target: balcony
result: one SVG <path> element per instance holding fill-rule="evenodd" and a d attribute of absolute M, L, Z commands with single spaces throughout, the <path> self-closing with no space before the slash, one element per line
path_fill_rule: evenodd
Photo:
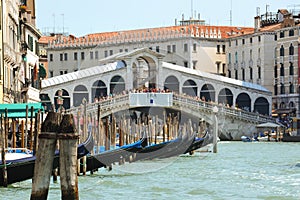
<path fill-rule="evenodd" d="M 253 67 L 253 60 L 251 60 L 253 59 L 249 60 L 249 67 Z"/>
<path fill-rule="evenodd" d="M 280 76 L 280 84 L 284 84 L 284 76 Z"/>
<path fill-rule="evenodd" d="M 257 66 L 261 66 L 261 59 L 259 57 L 257 61 Z"/>
<path fill-rule="evenodd" d="M 294 62 L 294 55 L 289 55 L 289 62 L 292 63 Z"/>
<path fill-rule="evenodd" d="M 239 65 L 236 61 L 236 63 L 234 63 L 234 69 L 237 70 L 238 70 Z"/>
<path fill-rule="evenodd" d="M 241 64 L 241 68 L 245 68 L 246 65 L 244 60 L 243 62 L 242 60 Z"/>
<path fill-rule="evenodd" d="M 283 64 L 284 62 L 284 56 L 280 56 L 280 63 Z"/>
<path fill-rule="evenodd" d="M 228 63 L 227 66 L 230 71 L 232 68 L 232 64 L 230 63 Z"/>
<path fill-rule="evenodd" d="M 274 78 L 274 85 L 277 85 L 278 83 L 278 78 Z"/>
<path fill-rule="evenodd" d="M 260 85 L 261 83 L 261 79 L 259 78 L 257 78 L 256 83 Z"/>

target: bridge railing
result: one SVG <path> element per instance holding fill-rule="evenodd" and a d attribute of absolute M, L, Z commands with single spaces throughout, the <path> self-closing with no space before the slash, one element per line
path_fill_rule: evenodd
<path fill-rule="evenodd" d="M 214 102 L 206 102 L 196 98 L 184 95 L 177 94 L 173 94 L 173 104 L 177 104 L 183 107 L 192 107 L 197 110 L 201 109 L 207 112 L 212 112 L 215 105 L 218 109 L 219 113 L 225 114 L 225 116 L 229 116 L 236 117 L 243 119 L 248 120 L 259 123 L 262 122 L 275 122 L 273 121 L 275 120 L 268 116 L 262 115 L 257 113 L 249 112 L 239 109 L 232 108 L 217 104 Z"/>
<path fill-rule="evenodd" d="M 119 95 L 112 97 L 108 97 L 107 99 L 101 100 L 97 102 L 86 104 L 86 108 L 83 103 L 81 106 L 71 108 L 66 111 L 69 113 L 75 113 L 82 112 L 84 108 L 85 107 L 85 112 L 88 113 L 96 113 L 100 104 L 100 113 L 101 115 L 107 112 L 114 110 L 114 108 L 121 106 L 125 106 L 129 104 L 129 95 L 127 94 L 121 94 L 123 95 Z"/>
<path fill-rule="evenodd" d="M 226 115 L 224 116 L 229 116 L 251 121 L 256 123 L 269 122 L 274 122 L 275 120 L 268 116 L 263 115 L 256 113 L 245 111 L 240 109 L 232 108 L 217 104 L 214 102 L 208 102 L 200 100 L 190 96 L 173 93 L 173 106 L 178 105 L 182 107 L 189 107 L 195 110 L 200 110 L 211 113 L 216 105 L 217 109 L 218 107 L 219 113 Z M 98 109 L 98 105 L 100 105 L 100 109 L 101 117 L 113 112 L 117 107 L 129 107 L 129 94 L 123 94 L 112 97 L 108 97 L 108 99 L 102 100 L 98 102 L 91 103 L 86 105 L 86 113 L 95 113 Z M 72 108 L 66 111 L 75 114 L 83 110 L 83 104 L 82 106 Z"/>

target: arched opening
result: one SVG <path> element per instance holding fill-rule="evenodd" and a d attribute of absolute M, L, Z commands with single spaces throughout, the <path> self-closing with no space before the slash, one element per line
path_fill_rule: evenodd
<path fill-rule="evenodd" d="M 69 109 L 70 107 L 70 98 L 69 94 L 66 90 L 62 89 L 58 90 L 57 90 L 55 94 L 54 101 L 55 108 L 56 110 L 61 109 Z"/>
<path fill-rule="evenodd" d="M 226 88 L 224 88 L 219 92 L 218 99 L 218 103 L 220 103 L 230 107 L 233 105 L 233 95 L 230 89 Z"/>
<path fill-rule="evenodd" d="M 132 66 L 133 76 L 133 87 L 136 88 L 146 87 L 151 88 L 156 88 L 156 77 L 157 73 L 156 70 L 156 66 L 155 62 L 151 57 L 147 56 L 141 56 L 143 57 L 138 57 Z"/>
<path fill-rule="evenodd" d="M 197 96 L 197 88 L 198 90 L 196 83 L 192 80 L 189 80 L 185 81 L 183 85 L 182 92 L 190 96 Z"/>
<path fill-rule="evenodd" d="M 48 94 L 41 93 L 40 96 L 41 102 L 43 106 L 45 111 L 51 111 L 53 110 L 51 101 L 48 95 Z"/>
<path fill-rule="evenodd" d="M 125 83 L 124 79 L 120 76 L 117 75 L 117 76 L 112 77 L 111 81 L 110 82 L 110 93 L 113 94 L 118 94 L 122 93 L 125 89 Z"/>
<path fill-rule="evenodd" d="M 79 85 L 75 87 L 73 95 L 73 106 L 77 107 L 78 106 L 83 103 L 83 98 L 84 100 L 85 98 L 86 102 L 89 102 L 88 92 L 87 88 L 83 85 Z"/>
<path fill-rule="evenodd" d="M 166 90 L 170 90 L 170 91 L 179 93 L 179 83 L 178 79 L 174 76 L 170 76 L 168 77 L 167 77 L 164 83 L 164 89 Z"/>
<path fill-rule="evenodd" d="M 202 86 L 200 93 L 200 98 L 205 101 L 215 101 L 215 91 L 214 87 L 210 84 L 206 84 Z"/>
<path fill-rule="evenodd" d="M 269 104 L 266 98 L 262 97 L 258 97 L 260 98 L 257 98 L 254 104 L 254 112 L 258 112 L 259 114 L 268 115 L 269 115 L 270 110 L 269 109 Z"/>
<path fill-rule="evenodd" d="M 245 93 L 241 93 L 237 96 L 236 103 L 236 107 L 241 109 L 247 111 L 251 112 L 251 100 L 249 95 Z"/>
<path fill-rule="evenodd" d="M 92 102 L 96 101 L 95 100 L 95 98 L 97 98 L 106 97 L 107 95 L 107 87 L 105 83 L 103 81 L 99 80 L 97 81 L 95 81 L 92 86 L 92 99 L 93 97 Z"/>

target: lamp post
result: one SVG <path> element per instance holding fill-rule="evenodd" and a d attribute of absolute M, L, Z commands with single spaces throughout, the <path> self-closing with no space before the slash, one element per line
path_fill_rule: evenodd
<path fill-rule="evenodd" d="M 213 153 L 217 153 L 217 146 L 218 130 L 218 120 L 217 116 L 218 110 L 219 110 L 217 106 L 214 106 L 212 112 L 213 110 L 214 117 L 214 121 L 213 136 Z"/>

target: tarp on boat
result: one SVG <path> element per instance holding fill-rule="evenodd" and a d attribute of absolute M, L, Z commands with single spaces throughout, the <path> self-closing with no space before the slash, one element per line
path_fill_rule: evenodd
<path fill-rule="evenodd" d="M 0 114 L 2 114 L 2 116 L 5 116 L 5 111 L 7 108 L 7 113 L 9 118 L 26 118 L 26 111 L 28 108 L 28 117 L 31 117 L 31 110 L 33 110 L 33 114 L 32 117 L 35 117 L 35 115 L 39 110 L 42 111 L 44 110 L 42 103 L 16 103 L 14 104 L 0 104 Z"/>
<path fill-rule="evenodd" d="M 284 126 L 276 123 L 266 122 L 268 123 L 263 123 L 256 126 L 258 128 L 276 128 Z"/>

